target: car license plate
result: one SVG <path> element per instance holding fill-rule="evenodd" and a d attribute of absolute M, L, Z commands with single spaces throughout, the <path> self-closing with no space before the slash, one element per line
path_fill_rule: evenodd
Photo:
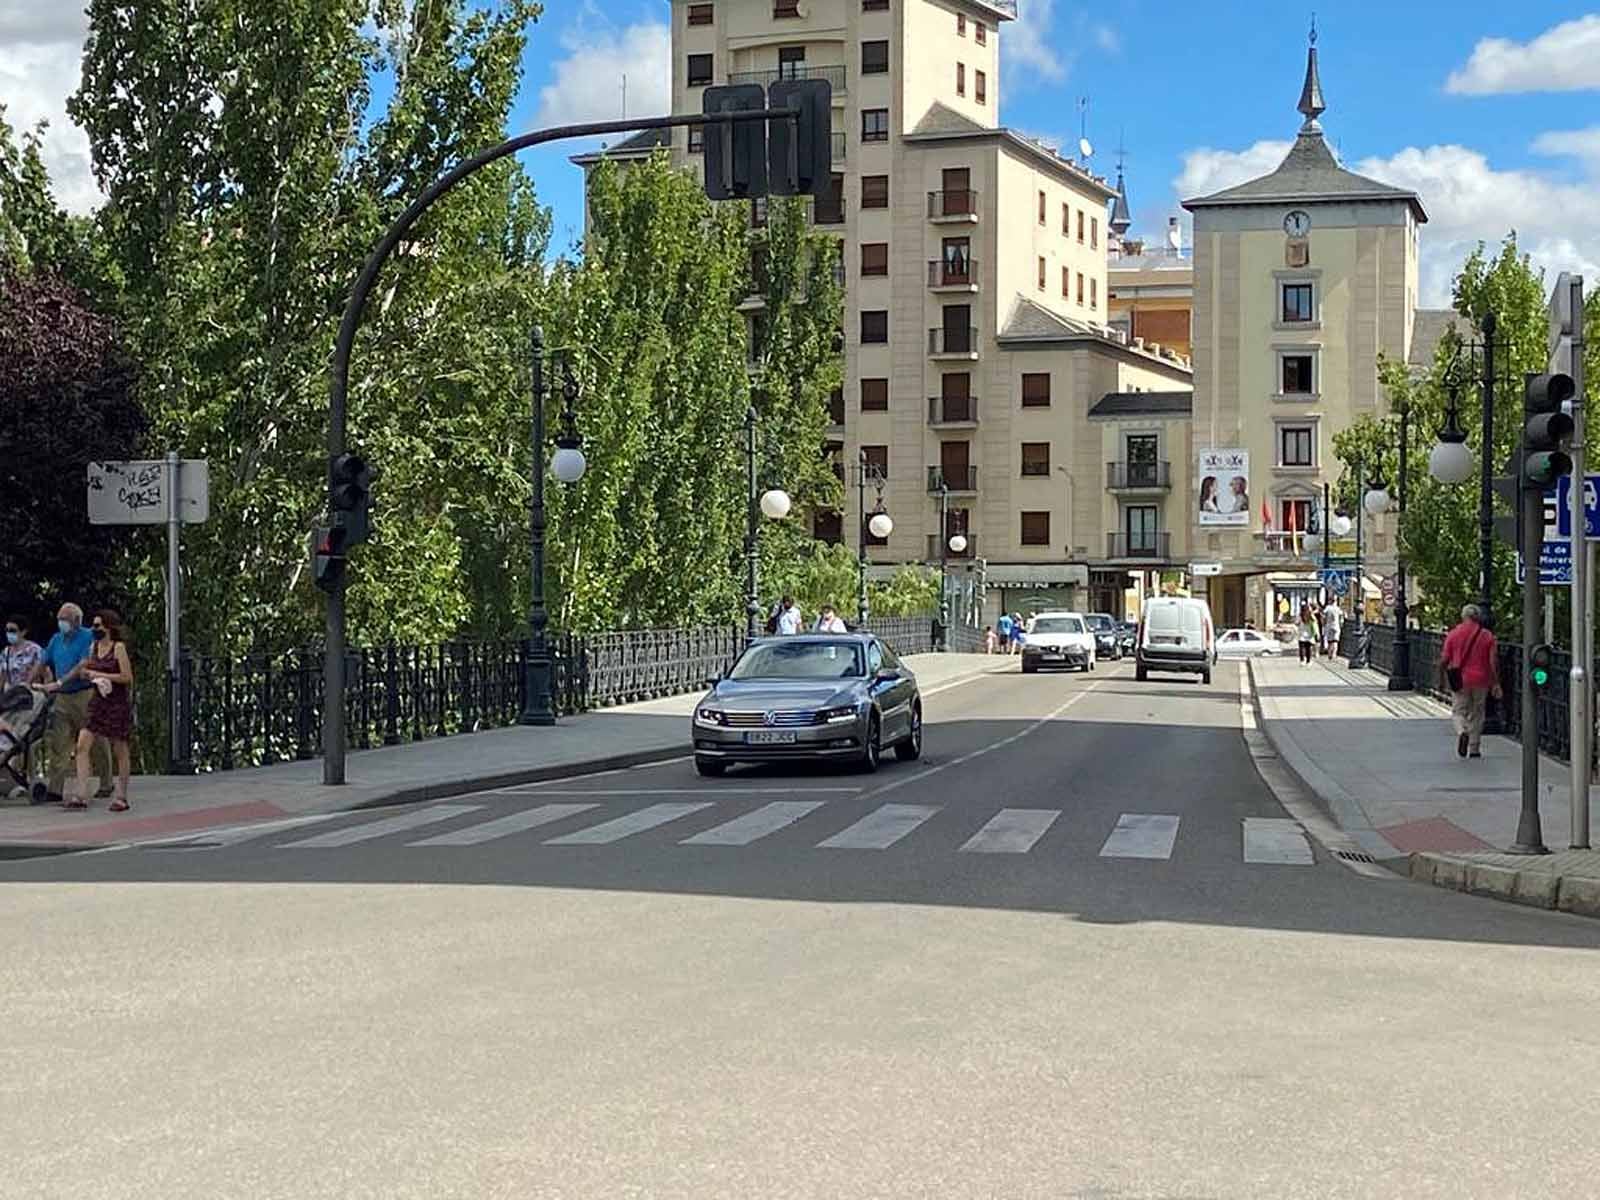
<path fill-rule="evenodd" d="M 797 742 L 797 734 L 793 731 L 761 730 L 763 731 L 750 731 L 745 734 L 745 744 L 759 745 L 790 744 Z"/>
<path fill-rule="evenodd" d="M 1049 659 L 1061 659 L 1063 656 L 1063 652 L 1055 650 L 1049 650 L 1042 653 L 1042 657 Z"/>

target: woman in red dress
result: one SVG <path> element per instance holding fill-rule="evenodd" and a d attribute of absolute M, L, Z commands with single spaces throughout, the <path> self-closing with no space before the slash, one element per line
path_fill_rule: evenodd
<path fill-rule="evenodd" d="M 49 686 L 53 691 L 82 672 L 93 684 L 85 727 L 80 732 L 76 748 L 78 793 L 63 804 L 66 809 L 85 810 L 90 796 L 90 755 L 96 737 L 106 738 L 112 747 L 117 770 L 114 798 L 108 810 L 123 813 L 130 808 L 127 797 L 130 771 L 130 740 L 132 729 L 131 685 L 133 681 L 131 661 L 123 635 L 120 616 L 112 609 L 103 609 L 94 614 L 91 628 L 95 641 L 89 655 L 62 680 Z"/>

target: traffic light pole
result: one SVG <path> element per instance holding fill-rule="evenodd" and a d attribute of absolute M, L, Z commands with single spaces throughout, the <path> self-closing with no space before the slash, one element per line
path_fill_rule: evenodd
<path fill-rule="evenodd" d="M 1542 604 L 1539 566 L 1545 524 L 1543 490 L 1528 487 L 1524 480 L 1519 492 L 1521 549 L 1525 570 L 1523 593 L 1523 650 L 1520 680 L 1521 807 L 1516 840 L 1509 851 L 1516 854 L 1546 854 L 1548 850 L 1543 841 L 1539 797 L 1539 747 L 1537 701 L 1539 690 L 1535 683 L 1531 660 L 1532 650 L 1542 641 Z"/>
<path fill-rule="evenodd" d="M 1569 679 L 1570 751 L 1570 847 L 1583 850 L 1590 846 L 1589 799 L 1592 730 L 1590 669 L 1592 665 L 1592 590 L 1596 584 L 1589 570 L 1590 558 L 1586 536 L 1586 446 L 1584 400 L 1584 306 L 1582 277 L 1568 277 L 1571 329 L 1569 373 L 1575 386 L 1571 412 L 1574 425 L 1570 452 L 1573 464 L 1570 490 L 1571 522 L 1571 666 Z"/>

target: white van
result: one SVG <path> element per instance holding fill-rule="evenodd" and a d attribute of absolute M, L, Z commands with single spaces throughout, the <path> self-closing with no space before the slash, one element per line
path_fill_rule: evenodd
<path fill-rule="evenodd" d="M 1210 683 L 1212 667 L 1216 660 L 1216 642 L 1212 615 L 1206 601 L 1195 598 L 1155 598 L 1146 601 L 1139 625 L 1136 643 L 1136 678 L 1141 681 L 1146 680 L 1150 671 L 1187 672 L 1200 674 L 1204 683 Z"/>

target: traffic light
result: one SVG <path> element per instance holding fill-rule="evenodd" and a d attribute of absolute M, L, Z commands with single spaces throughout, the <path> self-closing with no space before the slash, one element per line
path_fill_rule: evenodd
<path fill-rule="evenodd" d="M 330 594 L 336 591 L 343 578 L 346 564 L 346 530 L 336 525 L 313 528 L 310 540 L 314 581 L 317 587 Z"/>
<path fill-rule="evenodd" d="M 1547 687 L 1553 677 L 1554 649 L 1550 644 L 1542 643 L 1532 647 L 1528 654 L 1528 665 L 1529 677 L 1535 691 L 1541 691 Z"/>
<path fill-rule="evenodd" d="M 372 473 L 360 455 L 345 453 L 335 457 L 330 466 L 330 508 L 334 524 L 340 527 L 346 546 L 366 542 L 370 536 L 371 487 Z"/>
<path fill-rule="evenodd" d="M 1524 399 L 1525 422 L 1522 443 L 1521 488 L 1542 491 L 1555 485 L 1557 479 L 1572 472 L 1572 460 L 1560 447 L 1562 441 L 1571 436 L 1575 427 L 1572 418 L 1563 407 L 1575 395 L 1575 383 L 1568 374 L 1546 374 L 1526 376 Z"/>
<path fill-rule="evenodd" d="M 809 195 L 820 200 L 830 195 L 832 175 L 831 115 L 832 107 L 831 84 L 825 79 L 776 80 L 768 90 L 768 108 L 798 111 L 796 119 L 771 119 L 767 145 L 767 174 L 770 193 L 774 195 Z"/>
<path fill-rule="evenodd" d="M 704 126 L 704 184 L 706 196 L 712 199 L 741 199 L 767 195 L 767 140 L 764 120 L 721 122 Z M 703 113 L 758 111 L 766 108 L 766 93 L 758 83 L 707 87 L 703 97 Z"/>

